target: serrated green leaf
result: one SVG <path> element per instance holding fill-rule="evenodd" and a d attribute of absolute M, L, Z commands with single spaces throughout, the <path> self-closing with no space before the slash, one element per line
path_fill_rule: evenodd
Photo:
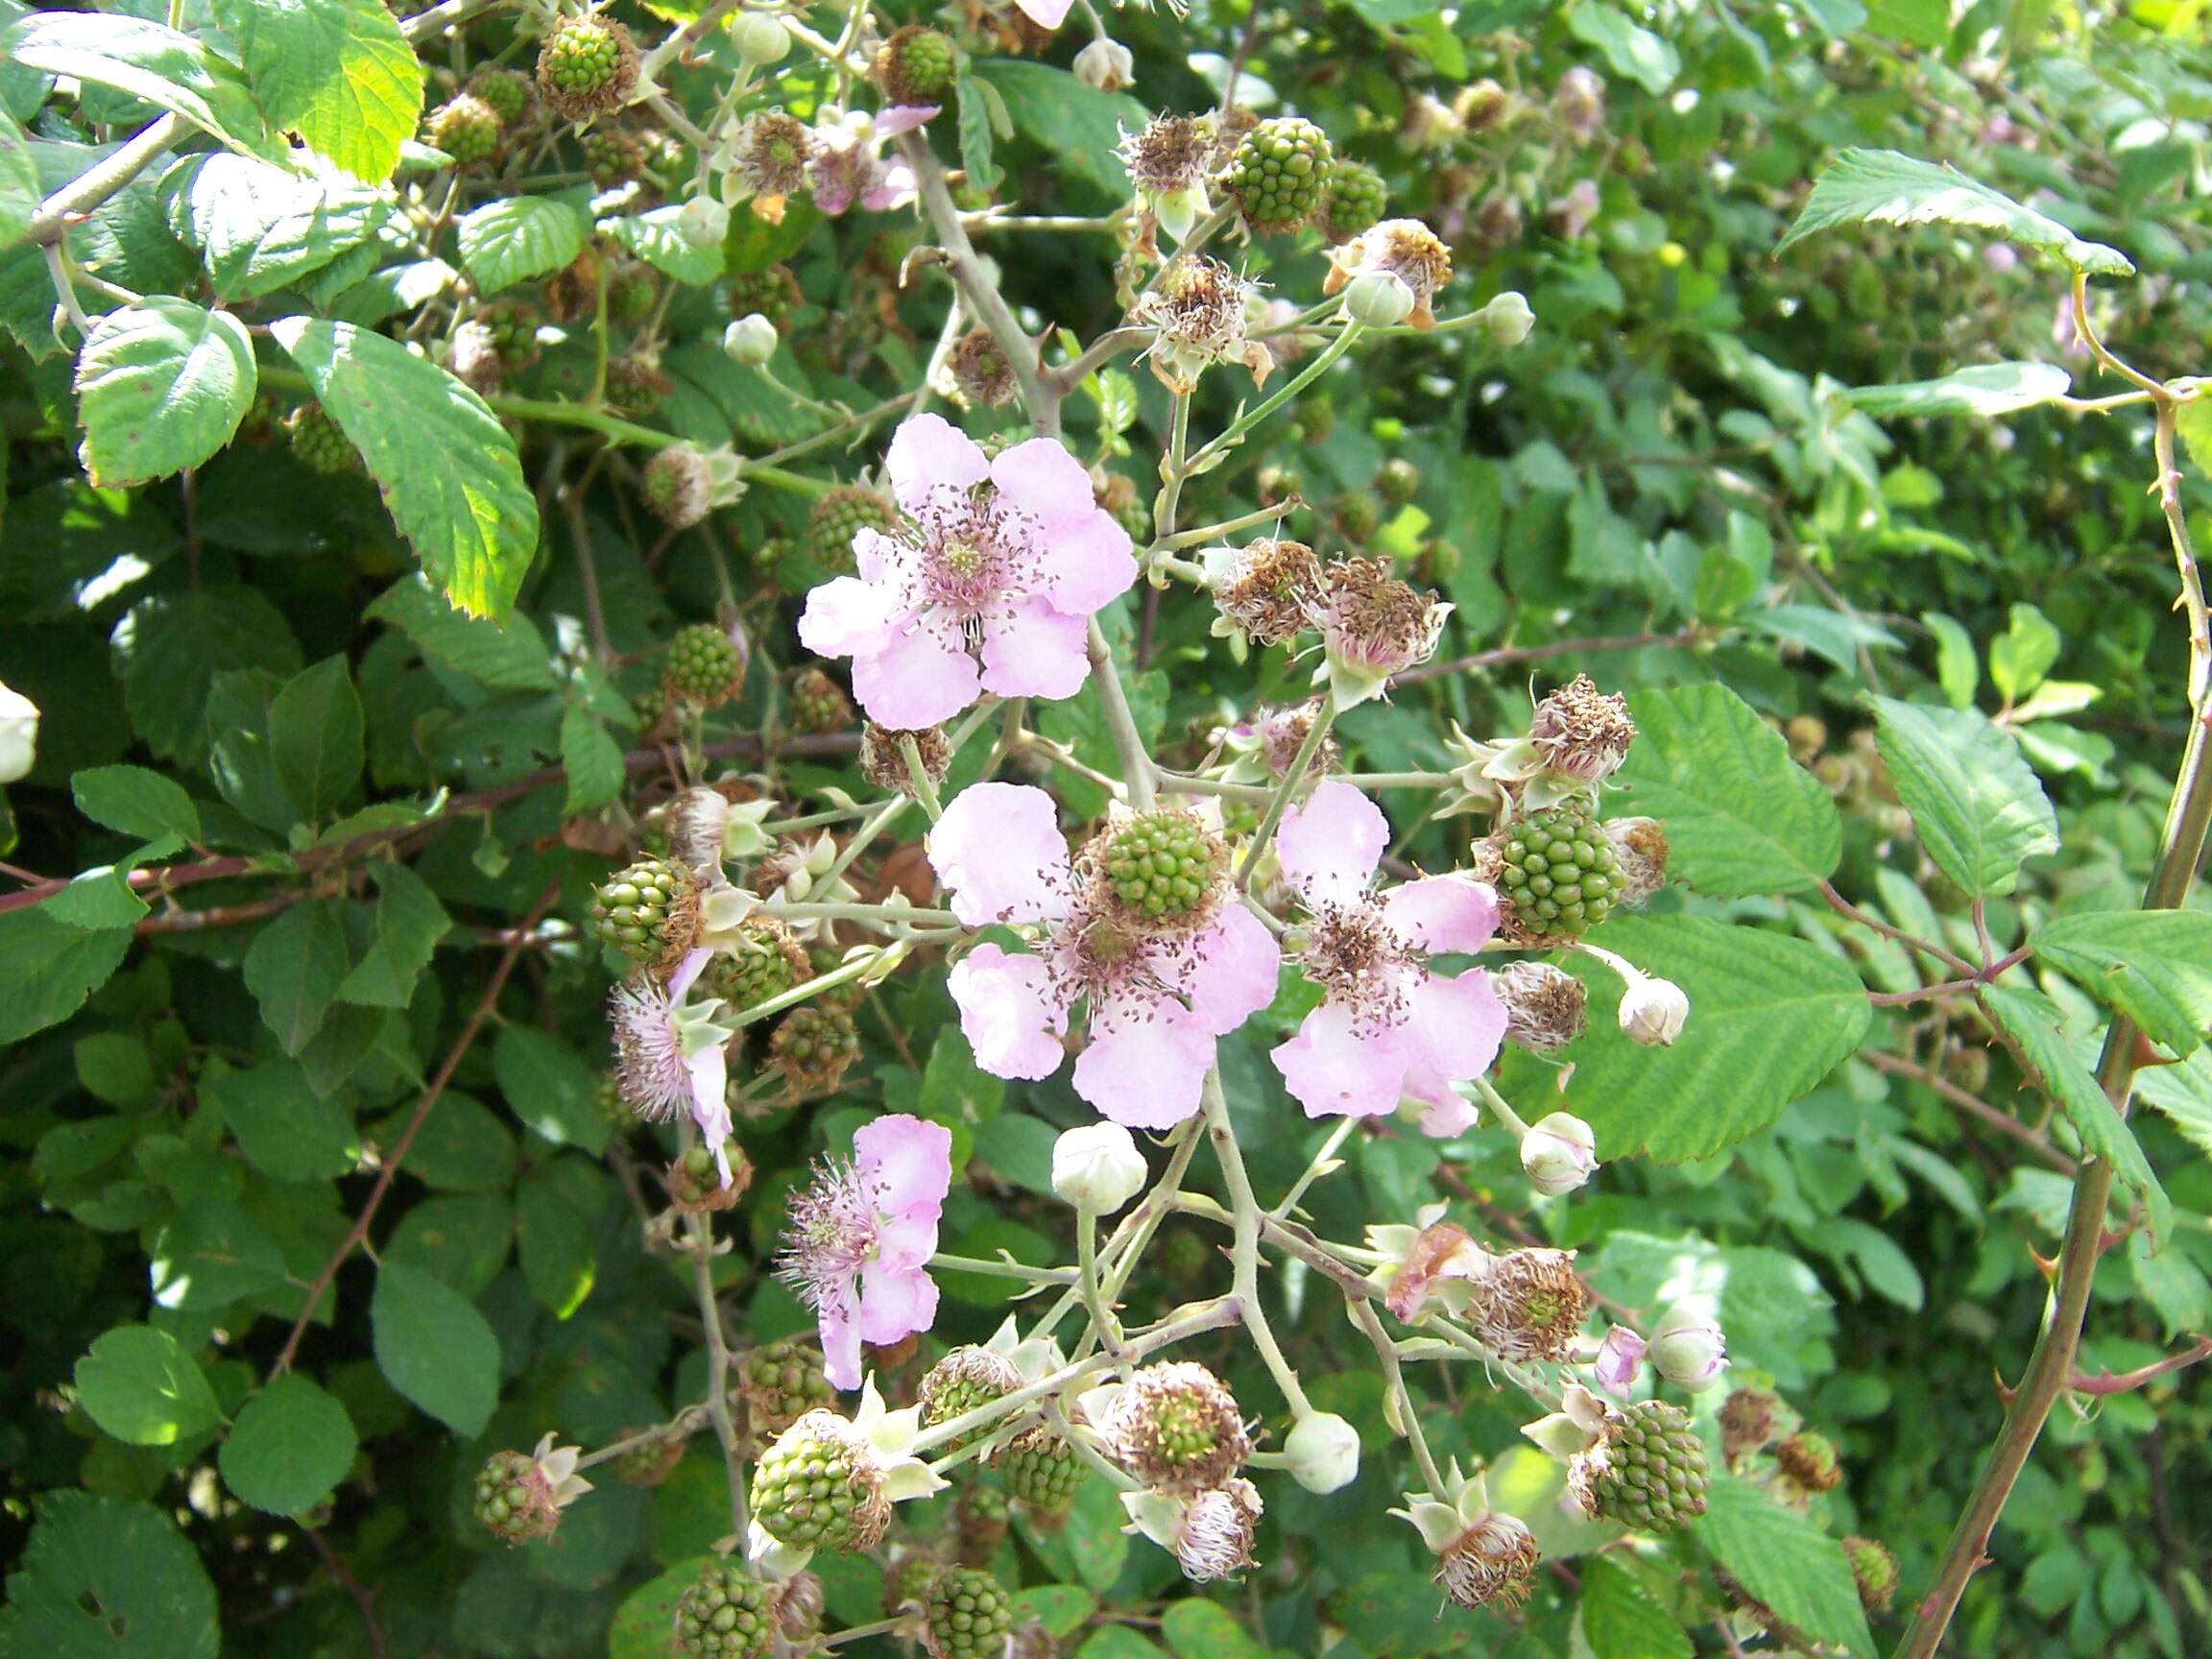
<path fill-rule="evenodd" d="M 345 658 L 335 655 L 297 674 L 271 701 L 268 719 L 271 752 L 276 774 L 288 795 L 308 818 L 321 819 L 336 809 L 358 778 L 364 762 L 364 716 Z"/>
<path fill-rule="evenodd" d="M 369 605 L 367 615 L 398 627 L 427 659 L 500 689 L 526 690 L 549 689 L 556 684 L 551 654 L 535 625 L 526 615 L 513 615 L 501 623 L 463 614 L 445 603 L 424 579 L 410 577 L 399 582 Z"/>
<path fill-rule="evenodd" d="M 2059 840 L 2056 816 L 2039 781 L 2021 757 L 2015 740 L 1976 711 L 1923 707 L 1878 696 L 1868 697 L 1878 718 L 1877 746 L 1930 857 L 1945 875 L 1973 897 L 1998 896 L 2012 891 L 2025 859 L 2057 851 Z"/>
<path fill-rule="evenodd" d="M 1654 96 L 1665 93 L 1681 72 L 1681 59 L 1675 48 L 1662 37 L 1637 24 L 1609 4 L 1586 3 L 1574 6 L 1564 19 L 1572 35 L 1599 51 L 1615 73 L 1635 82 Z"/>
<path fill-rule="evenodd" d="M 349 1467 L 358 1448 L 357 1436 L 344 1407 L 310 1380 L 294 1372 L 274 1378 L 245 1405 L 219 1453 L 219 1466 L 225 1484 L 243 1502 L 254 1508 L 278 1515 L 298 1515 L 329 1495 Z"/>
<path fill-rule="evenodd" d="M 1611 1015 L 1618 1002 L 1618 980 L 1584 957 L 1570 962 L 1569 969 L 1593 986 L 1590 1030 L 1569 1052 L 1575 1065 L 1567 1105 L 1596 1128 L 1601 1155 L 1608 1160 L 1640 1150 L 1664 1163 L 1705 1157 L 1764 1128 L 1792 1100 L 1811 1091 L 1861 1041 L 1872 1017 L 1861 980 L 1844 960 L 1801 939 L 1705 918 L 1674 916 L 1615 916 L 1604 926 L 1605 944 L 1646 972 L 1673 981 L 1687 993 L 1691 1008 L 1683 1032 L 1670 1048 L 1645 1048 L 1627 1039 Z"/>
<path fill-rule="evenodd" d="M 1840 1544 L 1806 1517 L 1787 1508 L 1756 1487 L 1717 1475 L 1709 1490 L 1706 1513 L 1693 1524 L 1693 1530 L 1714 1558 L 1754 1597 L 1772 1608 L 1781 1620 L 1814 1640 L 1869 1656 L 1875 1651 L 1848 1561 Z"/>
<path fill-rule="evenodd" d="M 160 1511 L 150 1504 L 62 1489 L 39 1497 L 27 1547 L 6 1581 L 7 1605 L 0 1608 L 0 1654 L 18 1659 L 216 1659 L 222 1646 L 216 1592 L 194 1549 Z"/>
<path fill-rule="evenodd" d="M 373 1349 L 378 1366 L 395 1388 L 415 1405 L 467 1437 L 481 1434 L 497 1403 L 500 1346 L 491 1327 L 473 1306 L 441 1281 L 417 1268 L 388 1261 L 379 1267 L 371 1309 Z"/>
<path fill-rule="evenodd" d="M 543 196 L 523 196 L 493 202 L 462 217 L 455 226 L 461 259 L 481 293 L 491 294 L 521 280 L 558 270 L 576 260 L 590 227 L 585 215 L 565 202 Z"/>
<path fill-rule="evenodd" d="M 589 1296 L 597 1277 L 594 1214 L 585 1204 L 592 1194 L 593 1171 L 572 1157 L 555 1160 L 529 1172 L 518 1185 L 516 1196 L 516 1232 L 517 1252 L 524 1276 L 537 1299 L 558 1320 L 567 1320 Z"/>
<path fill-rule="evenodd" d="M 1161 1634 L 1177 1659 L 1267 1659 L 1268 1649 L 1253 1638 L 1232 1614 L 1217 1603 L 1198 1598 L 1189 1598 L 1171 1602 L 1162 1620 Z"/>
<path fill-rule="evenodd" d="M 582 707 L 571 705 L 563 710 L 559 748 L 567 784 L 564 814 L 571 816 L 602 807 L 617 798 L 627 778 L 623 750 L 602 724 Z"/>
<path fill-rule="evenodd" d="M 982 78 L 965 69 L 958 79 L 957 130 L 962 167 L 973 183 L 981 190 L 994 190 L 1003 180 L 1003 170 L 995 162 L 991 101 L 998 96 Z"/>
<path fill-rule="evenodd" d="M 701 1556 L 683 1562 L 628 1594 L 615 1610 L 608 1634 L 609 1659 L 664 1659 L 670 1648 L 676 1603 L 713 1557 Z"/>
<path fill-rule="evenodd" d="M 1016 1608 L 1018 1623 L 1034 1620 L 1053 1636 L 1064 1638 L 1072 1634 L 1086 1623 L 1096 1606 L 1096 1598 L 1082 1586 L 1064 1584 L 1026 1586 L 1014 1593 L 1012 1599 Z"/>
<path fill-rule="evenodd" d="M 1671 1614 L 1625 1569 L 1599 1555 L 1582 1570 L 1580 1609 L 1583 1634 L 1595 1659 L 1692 1659 L 1695 1647 Z"/>
<path fill-rule="evenodd" d="M 254 668 L 288 677 L 301 666 L 301 655 L 283 614 L 260 589 L 241 585 L 210 584 L 190 591 L 151 596 L 134 606 L 114 633 L 126 702 L 133 728 L 156 757 L 197 763 L 208 752 L 210 735 L 205 719 L 216 679 L 225 672 Z"/>
<path fill-rule="evenodd" d="M 242 156 L 218 153 L 186 158 L 162 178 L 171 228 L 179 238 L 201 252 L 217 296 L 229 300 L 254 298 L 286 288 L 366 244 L 397 216 L 393 204 L 375 191 L 309 179 Z"/>
<path fill-rule="evenodd" d="M 1790 893 L 1810 888 L 1833 873 L 1840 857 L 1841 824 L 1831 796 L 1815 777 L 1791 757 L 1787 741 L 1736 694 L 1722 685 L 1637 690 L 1629 700 L 1639 734 L 1615 781 L 1624 787 L 1609 801 L 1626 814 L 1647 814 L 1661 820 L 1668 839 L 1670 874 L 1700 891 L 1719 896 Z"/>
<path fill-rule="evenodd" d="M 300 1182 L 330 1179 L 350 1171 L 360 1158 L 360 1145 L 351 1114 L 338 1098 L 317 1095 L 298 1064 L 273 1061 L 239 1070 L 211 1062 L 200 1084 L 203 1098 L 222 1114 L 223 1120 L 250 1163 L 275 1180 Z"/>
<path fill-rule="evenodd" d="M 445 1283 L 463 1296 L 473 1298 L 489 1287 L 505 1265 L 514 1229 L 514 1209 L 504 1195 L 494 1193 L 434 1194 L 411 1207 L 383 1250 L 383 1260 L 418 1267 Z"/>
<path fill-rule="evenodd" d="M 2021 704 L 2041 686 L 2061 653 L 2062 637 L 2040 610 L 2032 604 L 2014 603 L 2009 609 L 2009 625 L 2007 632 L 1990 642 L 1988 653 L 1991 681 L 2008 706 Z M 2040 711 L 2053 716 L 2074 711 L 2087 702 L 2070 707 L 2052 707 Z"/>
<path fill-rule="evenodd" d="M 725 266 L 720 248 L 701 247 L 681 233 L 678 224 L 683 208 L 673 204 L 645 212 L 601 221 L 599 230 L 614 237 L 629 252 L 678 282 L 692 286 L 708 286 L 721 277 Z"/>
<path fill-rule="evenodd" d="M 80 420 L 84 435 L 79 454 L 89 478 L 100 488 L 120 488 L 148 482 L 203 463 L 229 443 L 252 399 L 257 378 L 250 338 L 238 319 L 176 299 L 156 296 L 108 313 L 96 322 L 80 354 L 75 380 Z"/>
<path fill-rule="evenodd" d="M 780 220 L 772 222 L 754 210 L 733 211 L 723 248 L 724 270 L 731 275 L 763 271 L 795 253 L 826 218 L 808 198 L 789 200 Z"/>
<path fill-rule="evenodd" d="M 0 914 L 0 1044 L 12 1044 L 72 1016 L 91 993 L 109 978 L 129 950 L 134 935 L 129 926 L 93 929 L 75 927 L 47 914 L 49 904 Z"/>
<path fill-rule="evenodd" d="M 1954 709 L 1970 709 L 1979 681 L 1979 661 L 1973 638 L 1957 619 L 1939 613 L 1928 612 L 1921 618 L 1936 639 L 1937 652 L 1936 676 L 1947 701 Z"/>
<path fill-rule="evenodd" d="M 27 234 L 44 194 L 37 166 L 18 126 L 5 111 L 0 111 L 0 249 L 6 249 Z"/>
<path fill-rule="evenodd" d="M 613 1131 L 596 1106 L 597 1078 L 572 1046 L 546 1031 L 520 1022 L 504 1025 L 493 1048 L 493 1070 L 501 1092 L 517 1119 L 555 1145 L 576 1145 L 595 1156 L 606 1146 Z"/>
<path fill-rule="evenodd" d="M 2128 1017 L 2153 1040 L 2184 1057 L 2193 1051 L 2212 1025 L 2212 914 L 2196 911 L 2154 910 L 2100 912 L 2058 918 L 2036 931 L 2030 940 L 2038 955 Z"/>
<path fill-rule="evenodd" d="M 254 93 L 273 127 L 297 133 L 310 148 L 367 183 L 379 183 L 393 175 L 403 143 L 414 136 L 423 104 L 424 71 L 391 10 L 378 0 L 216 0 L 216 13 L 232 33 Z"/>
<path fill-rule="evenodd" d="M 336 990 L 337 1000 L 370 1007 L 403 1008 L 408 1005 L 421 974 L 428 966 L 437 944 L 451 927 L 450 918 L 434 893 L 412 870 L 394 861 L 373 867 L 380 897 L 366 912 L 366 946 Z"/>
<path fill-rule="evenodd" d="M 266 925 L 248 949 L 243 963 L 243 978 L 259 1004 L 263 1019 L 287 1055 L 298 1056 L 315 1035 L 349 967 L 346 937 L 336 903 L 318 899 L 296 904 Z"/>
<path fill-rule="evenodd" d="M 76 1363 L 73 1379 L 79 1402 L 104 1431 L 131 1445 L 171 1446 L 215 1427 L 221 1416 L 219 1405 L 199 1365 L 173 1334 L 141 1325 L 124 1325 L 105 1332 Z"/>
<path fill-rule="evenodd" d="M 975 62 L 972 73 L 988 81 L 1001 101 L 1015 129 L 1039 144 L 1057 169 L 1110 195 L 1125 196 L 1129 185 L 1118 153 L 1122 132 L 1140 132 L 1152 117 L 1147 107 L 1125 93 L 1107 94 L 1085 85 L 1068 70 L 1023 60 L 996 58 Z"/>
<path fill-rule="evenodd" d="M 0 61 L 115 89 L 174 113 L 226 143 L 249 153 L 269 154 L 273 148 L 242 70 L 211 52 L 201 40 L 160 24 L 115 12 L 36 12 L 0 33 Z"/>
<path fill-rule="evenodd" d="M 1874 418 L 1967 415 L 1993 418 L 2046 404 L 2066 394 L 2071 387 L 2071 374 L 2056 365 L 2038 362 L 2009 362 L 1966 368 L 1931 380 L 1850 389 L 1845 396 L 1850 405 Z"/>
<path fill-rule="evenodd" d="M 2142 1198 L 2154 1239 L 2165 1238 L 2173 1223 L 2173 1207 L 2129 1127 L 2104 1090 L 2091 1068 L 2063 1033 L 2058 1008 L 2039 992 L 1989 984 L 1976 994 L 2032 1080 L 2064 1114 L 2080 1138 L 2085 1154 L 2107 1162 L 2118 1181 Z"/>
<path fill-rule="evenodd" d="M 415 547 L 427 573 L 457 608 L 474 616 L 504 617 L 538 546 L 539 527 L 535 497 L 523 479 L 514 438 L 477 396 L 445 372 L 391 340 L 343 325 L 292 316 L 272 324 L 272 333 L 306 375 L 318 399 L 358 448 L 399 530 Z"/>
<path fill-rule="evenodd" d="M 282 1251 L 262 1227 L 232 1203 L 198 1197 L 156 1236 L 150 1254 L 150 1278 L 156 1303 L 178 1311 L 210 1311 L 276 1287 L 286 1280 L 287 1270 Z"/>
<path fill-rule="evenodd" d="M 151 1056 L 143 1043 L 133 1036 L 123 1032 L 100 1032 L 77 1039 L 72 1046 L 72 1060 L 80 1082 L 96 1099 L 128 1109 L 151 1102 L 156 1086 Z"/>
<path fill-rule="evenodd" d="M 2016 245 L 2048 253 L 2089 275 L 2123 276 L 2133 273 L 2133 264 L 2114 248 L 2083 240 L 2056 221 L 1947 166 L 1922 161 L 1892 151 L 1857 148 L 1843 150 L 1816 180 L 1802 213 L 1775 248 L 1776 254 L 1815 232 L 1857 222 L 1906 226 L 1937 222 L 1995 231 Z"/>
<path fill-rule="evenodd" d="M 189 843 L 199 840 L 202 831 L 198 811 L 187 792 L 172 779 L 150 769 L 132 765 L 110 765 L 79 771 L 71 780 L 72 796 L 84 816 L 108 828 L 151 841 L 171 833 Z"/>

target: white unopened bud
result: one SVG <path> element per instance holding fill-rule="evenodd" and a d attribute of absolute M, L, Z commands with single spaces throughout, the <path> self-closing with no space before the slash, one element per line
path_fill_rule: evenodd
<path fill-rule="evenodd" d="M 1359 1438 L 1353 1425 L 1340 1415 L 1327 1412 L 1310 1412 L 1300 1418 L 1284 1442 L 1287 1469 L 1304 1489 L 1316 1494 L 1327 1494 L 1341 1489 L 1357 1478 L 1360 1452 Z"/>
<path fill-rule="evenodd" d="M 27 698 L 0 682 L 0 784 L 13 782 L 25 777 L 34 766 L 40 709 Z"/>
<path fill-rule="evenodd" d="M 1701 1392 L 1713 1385 L 1727 1367 L 1724 1334 L 1714 1320 L 1680 1304 L 1670 1309 L 1654 1329 L 1646 1353 L 1657 1372 L 1668 1381 L 1692 1393 Z"/>
<path fill-rule="evenodd" d="M 1532 331 L 1536 317 L 1524 296 L 1509 290 L 1499 295 L 1481 308 L 1479 315 L 1482 325 L 1494 342 L 1503 347 L 1516 347 L 1523 343 Z"/>
<path fill-rule="evenodd" d="M 752 67 L 764 67 L 781 60 L 789 51 L 791 38 L 787 29 L 780 19 L 747 11 L 732 20 L 730 32 L 741 60 Z"/>
<path fill-rule="evenodd" d="M 1148 1174 L 1147 1166 L 1129 1131 L 1118 1123 L 1104 1122 L 1064 1132 L 1056 1141 L 1052 1161 L 1052 1190 L 1066 1202 L 1102 1216 L 1118 1212 L 1143 1188 Z"/>
<path fill-rule="evenodd" d="M 756 367 L 767 365 L 777 353 L 780 336 L 775 325 L 762 314 L 755 312 L 733 321 L 725 328 L 722 344 L 726 355 L 742 366 Z"/>
<path fill-rule="evenodd" d="M 1619 1006 L 1619 1026 L 1633 1041 L 1644 1046 L 1671 1046 L 1682 1032 L 1690 1011 L 1689 999 L 1680 987 L 1671 981 L 1653 976 L 1639 974 L 1631 979 Z"/>
<path fill-rule="evenodd" d="M 1418 299 L 1410 286 L 1395 273 L 1369 269 L 1354 276 L 1344 287 L 1343 307 L 1346 316 L 1366 327 L 1390 327 L 1405 322 L 1414 309 Z"/>
<path fill-rule="evenodd" d="M 1536 1121 L 1522 1138 L 1521 1160 L 1526 1174 L 1539 1192 L 1551 1197 L 1571 1192 L 1584 1186 L 1598 1167 L 1593 1129 L 1582 1119 L 1567 1112 L 1554 1112 Z"/>
<path fill-rule="evenodd" d="M 1100 36 L 1077 53 L 1072 65 L 1075 76 L 1085 85 L 1104 93 L 1118 92 L 1129 85 L 1133 79 L 1134 64 L 1132 51 L 1116 41 Z"/>
<path fill-rule="evenodd" d="M 703 249 L 721 247 L 729 230 L 730 209 L 719 201 L 708 196 L 697 196 L 685 203 L 678 215 L 677 228 L 680 235 L 689 244 Z"/>

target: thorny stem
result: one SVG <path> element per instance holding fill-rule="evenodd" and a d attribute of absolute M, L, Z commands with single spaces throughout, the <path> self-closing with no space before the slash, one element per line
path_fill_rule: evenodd
<path fill-rule="evenodd" d="M 1087 626 L 1087 653 L 1118 757 L 1126 775 L 1130 804 L 1138 811 L 1149 810 L 1156 803 L 1154 767 L 1142 738 L 1137 729 L 1125 690 L 1121 684 L 1111 648 L 1094 615 Z"/>
<path fill-rule="evenodd" d="M 588 1469 L 614 1459 L 633 1450 L 652 1443 L 688 1437 L 710 1421 L 711 1411 L 705 1406 L 688 1407 L 668 1423 L 631 1434 L 580 1457 L 577 1463 L 578 1470 Z"/>
<path fill-rule="evenodd" d="M 158 117 L 107 158 L 43 200 L 20 235 L 27 244 L 48 247 L 60 242 L 71 225 L 85 216 L 128 185 L 174 142 L 183 122 L 174 113 Z"/>
<path fill-rule="evenodd" d="M 1296 1373 L 1286 1361 L 1271 1329 L 1260 1296 L 1258 1281 L 1259 1244 L 1262 1216 L 1248 1177 L 1229 1117 L 1217 1069 L 1209 1070 L 1203 1087 L 1203 1110 L 1208 1131 L 1231 1198 L 1233 1216 L 1233 1286 L 1243 1306 L 1242 1320 L 1266 1366 L 1296 1415 L 1305 1416 L 1312 1409 Z"/>
<path fill-rule="evenodd" d="M 1079 1286 L 1087 1312 L 1102 1346 L 1109 1355 L 1118 1359 L 1121 1354 L 1118 1326 L 1101 1292 L 1097 1258 L 1097 1214 L 1093 1207 L 1085 1205 L 1078 1208 L 1077 1224 Z"/>
<path fill-rule="evenodd" d="M 693 1261 L 693 1285 L 706 1336 L 709 1369 L 706 1407 L 723 1452 L 733 1534 L 742 1540 L 748 1529 L 748 1495 L 742 1460 L 743 1449 L 729 1405 L 728 1374 L 731 1360 L 711 1269 L 714 1249 L 711 1225 L 708 1217 L 697 1214 L 686 1216 L 686 1230 Z"/>
<path fill-rule="evenodd" d="M 1298 1202 L 1314 1183 L 1341 1166 L 1335 1155 L 1358 1127 L 1359 1119 L 1346 1116 L 1337 1122 L 1298 1179 L 1267 1215 L 1268 1219 L 1279 1220 L 1294 1213 Z"/>
<path fill-rule="evenodd" d="M 1190 459 L 1193 471 L 1241 441 L 1246 434 L 1297 397 L 1342 356 L 1364 331 L 1361 325 L 1347 319 L 1334 339 L 1297 375 L 1257 406 L 1238 415 L 1232 423 Z"/>
<path fill-rule="evenodd" d="M 1407 1385 L 1395 1344 L 1365 1298 L 1347 1294 L 1346 1307 L 1353 1320 L 1369 1338 L 1382 1364 L 1388 1387 L 1398 1429 L 1407 1439 L 1431 1494 L 1441 1495 L 1448 1485 L 1435 1462 L 1418 1420 L 1409 1389 Z"/>
<path fill-rule="evenodd" d="M 942 808 L 935 786 L 920 753 L 916 737 L 910 733 L 901 736 L 901 750 L 907 775 L 914 796 L 932 824 L 942 818 Z"/>

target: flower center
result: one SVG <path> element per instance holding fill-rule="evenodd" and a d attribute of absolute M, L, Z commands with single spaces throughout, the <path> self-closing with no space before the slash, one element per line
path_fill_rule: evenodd
<path fill-rule="evenodd" d="M 878 1247 L 879 1216 L 875 1188 L 850 1164 L 826 1163 L 819 1167 L 809 1189 L 791 1197 L 785 1243 L 776 1273 L 809 1309 L 841 1308 L 851 1304 L 860 1267 L 875 1259 Z"/>
<path fill-rule="evenodd" d="M 1397 1026 L 1407 1017 L 1407 995 L 1412 984 L 1427 972 L 1422 956 L 1389 925 L 1379 907 L 1363 901 L 1346 904 L 1323 902 L 1308 922 L 1308 944 L 1302 957 L 1307 974 L 1324 987 L 1329 1000 L 1353 1012 L 1359 1026 L 1372 1031 Z"/>

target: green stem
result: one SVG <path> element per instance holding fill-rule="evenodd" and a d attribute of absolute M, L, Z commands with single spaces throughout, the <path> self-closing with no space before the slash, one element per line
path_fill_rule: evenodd
<path fill-rule="evenodd" d="M 1237 872 L 1236 880 L 1240 887 L 1248 887 L 1253 875 L 1292 798 L 1319 751 L 1334 719 L 1335 707 L 1332 693 L 1324 693 L 1311 724 L 1280 786 L 1276 790 Z"/>
<path fill-rule="evenodd" d="M 1091 1206 L 1078 1206 L 1077 1221 L 1079 1284 L 1085 1308 L 1101 1344 L 1109 1355 L 1118 1358 L 1121 1352 L 1118 1327 L 1101 1292 L 1098 1271 L 1097 1247 L 1097 1214 Z"/>
<path fill-rule="evenodd" d="M 1298 374 L 1259 405 L 1239 415 L 1232 423 L 1190 459 L 1194 470 L 1222 451 L 1241 442 L 1245 434 L 1291 401 L 1345 353 L 1363 331 L 1360 324 L 1347 320 L 1334 340 Z"/>
<path fill-rule="evenodd" d="M 1153 764 L 1139 732 L 1110 647 L 1094 615 L 1087 625 L 1087 650 L 1093 675 L 1098 686 L 1100 703 L 1125 777 L 1131 806 L 1140 812 L 1153 808 L 1157 800 Z"/>
<path fill-rule="evenodd" d="M 900 741 L 908 780 L 916 799 L 932 824 L 941 818 L 942 810 L 935 785 L 923 759 L 915 735 L 902 734 Z"/>
<path fill-rule="evenodd" d="M 1262 1218 L 1238 1146 L 1216 1066 L 1207 1073 L 1203 1093 L 1205 1122 L 1229 1192 L 1234 1221 L 1232 1253 L 1234 1292 L 1242 1304 L 1242 1319 L 1262 1359 L 1296 1415 L 1308 1415 L 1312 1408 L 1294 1370 L 1289 1366 L 1273 1334 L 1260 1297 L 1258 1282 L 1259 1243 Z"/>

